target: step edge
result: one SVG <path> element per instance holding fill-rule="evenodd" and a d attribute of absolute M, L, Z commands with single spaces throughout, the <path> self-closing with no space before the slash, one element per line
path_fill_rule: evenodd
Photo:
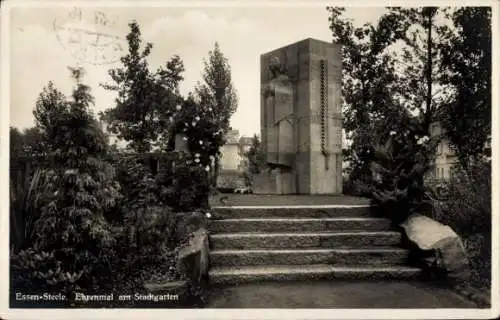
<path fill-rule="evenodd" d="M 367 236 L 388 235 L 396 235 L 400 236 L 402 232 L 396 231 L 371 231 L 367 232 L 361 231 L 348 231 L 344 232 L 311 232 L 305 233 L 283 232 L 275 232 L 265 233 L 267 232 L 260 233 L 244 232 L 240 232 L 220 233 L 210 234 L 210 237 L 216 238 L 231 237 L 243 236 L 244 237 L 267 237 L 290 236 L 328 236 L 351 235 L 358 236 L 363 235 Z"/>
<path fill-rule="evenodd" d="M 258 210 L 275 209 L 325 209 L 348 208 L 346 209 L 353 208 L 375 208 L 375 206 L 368 204 L 362 204 L 358 205 L 277 205 L 251 206 L 253 205 L 247 206 L 242 205 L 240 206 L 212 206 L 211 208 L 212 210 L 223 209 L 239 210 L 242 209 Z"/>
<path fill-rule="evenodd" d="M 317 264 L 312 264 L 310 265 L 271 265 L 259 266 L 261 265 L 253 266 L 219 266 L 211 268 L 210 267 L 209 274 L 243 274 L 251 272 L 262 274 L 282 274 L 288 271 L 308 273 L 313 273 L 318 271 L 325 272 L 396 272 L 422 272 L 420 268 L 397 265 L 363 267 L 355 266 L 341 266 Z M 275 269 L 270 272 L 270 268 Z"/>
<path fill-rule="evenodd" d="M 390 220 L 386 218 L 372 217 L 331 217 L 309 218 L 282 217 L 265 217 L 267 218 L 259 217 L 255 218 L 231 218 L 215 219 L 210 222 L 253 222 L 257 221 L 262 222 L 271 222 L 269 221 L 278 222 L 286 221 L 299 222 L 305 222 L 309 221 L 313 222 L 332 221 L 371 221 L 390 222 Z"/>
<path fill-rule="evenodd" d="M 409 250 L 401 248 L 393 247 L 395 248 L 385 248 L 363 249 L 330 249 L 326 248 L 310 249 L 245 249 L 241 250 L 235 249 L 218 249 L 210 251 L 210 255 L 239 254 L 260 254 L 264 253 L 283 254 L 315 253 L 403 253 L 408 253 Z"/>

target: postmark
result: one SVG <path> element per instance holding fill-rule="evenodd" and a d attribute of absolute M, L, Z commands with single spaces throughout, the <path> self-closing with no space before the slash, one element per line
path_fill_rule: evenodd
<path fill-rule="evenodd" d="M 79 61 L 96 65 L 111 64 L 118 61 L 126 49 L 126 40 L 118 33 L 117 22 L 117 17 L 111 17 L 103 12 L 91 9 L 72 8 L 65 17 L 54 19 L 53 26 L 57 39 L 63 48 Z"/>

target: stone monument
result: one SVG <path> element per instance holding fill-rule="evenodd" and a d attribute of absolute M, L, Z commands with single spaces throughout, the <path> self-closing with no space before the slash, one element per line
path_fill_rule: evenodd
<path fill-rule="evenodd" d="M 342 62 L 340 45 L 325 42 L 309 38 L 304 40 L 261 55 L 261 138 L 266 154 L 268 170 L 255 177 L 253 189 L 255 193 L 266 194 L 342 194 L 342 133 L 341 88 Z"/>

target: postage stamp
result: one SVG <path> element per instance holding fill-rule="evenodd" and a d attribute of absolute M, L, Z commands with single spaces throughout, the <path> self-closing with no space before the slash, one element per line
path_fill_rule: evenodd
<path fill-rule="evenodd" d="M 86 8 L 72 8 L 64 18 L 54 19 L 53 26 L 56 36 L 61 46 L 71 54 L 77 60 L 95 65 L 111 64 L 118 61 L 122 55 L 126 46 L 125 41 L 122 37 L 118 36 L 116 31 L 113 27 L 117 24 L 117 17 L 109 16 L 103 12 Z"/>

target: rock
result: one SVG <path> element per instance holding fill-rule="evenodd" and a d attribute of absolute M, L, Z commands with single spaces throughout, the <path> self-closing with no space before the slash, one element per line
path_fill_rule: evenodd
<path fill-rule="evenodd" d="M 401 226 L 405 231 L 407 238 L 416 250 L 420 251 L 416 254 L 427 258 L 425 263 L 429 268 L 444 272 L 448 279 L 459 281 L 469 281 L 471 272 L 467 255 L 462 240 L 451 228 L 425 216 L 417 214 L 412 214 Z M 431 254 L 435 258 L 427 259 Z"/>
<path fill-rule="evenodd" d="M 187 235 L 191 234 L 200 229 L 206 229 L 208 223 L 207 218 L 203 212 L 195 211 L 197 212 L 180 213 L 179 215 L 178 222 L 176 230 L 177 236 L 178 241 L 184 239 Z"/>
<path fill-rule="evenodd" d="M 182 296 L 182 295 L 186 294 L 187 288 L 187 281 L 172 281 L 170 282 L 149 282 L 144 284 L 144 288 L 149 292 L 156 294 L 165 294 L 178 295 Z"/>
<path fill-rule="evenodd" d="M 173 281 L 165 282 L 159 281 L 157 282 L 151 281 L 144 284 L 145 292 L 141 294 L 141 299 L 138 299 L 136 306 L 140 307 L 157 308 L 177 308 L 184 307 L 187 301 L 189 293 L 188 285 L 187 281 Z"/>
<path fill-rule="evenodd" d="M 208 274 L 209 262 L 209 248 L 208 233 L 206 229 L 202 228 L 195 231 L 187 246 L 181 249 L 178 256 L 177 268 L 187 276 L 191 280 L 194 285 L 201 285 Z"/>

